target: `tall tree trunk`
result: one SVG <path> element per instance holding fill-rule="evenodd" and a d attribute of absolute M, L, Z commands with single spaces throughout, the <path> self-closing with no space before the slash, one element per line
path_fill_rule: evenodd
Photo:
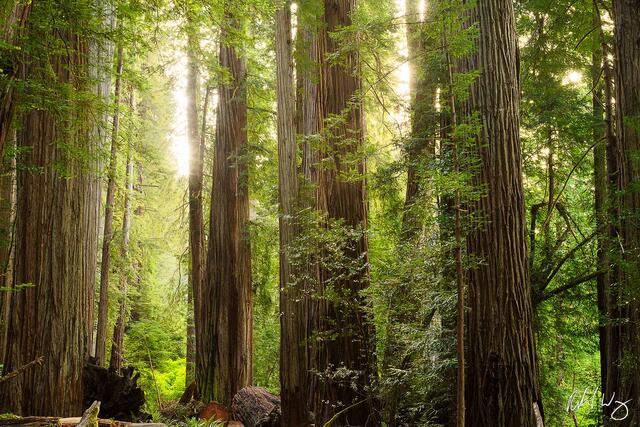
<path fill-rule="evenodd" d="M 462 259 L 463 241 L 461 218 L 461 191 L 458 186 L 454 192 L 454 239 L 455 245 L 453 250 L 456 269 L 456 289 L 457 293 L 456 326 L 456 346 L 457 366 L 456 423 L 457 427 L 465 427 L 465 343 L 464 339 L 465 323 L 465 293 L 464 270 Z M 448 84 L 448 89 L 452 138 L 451 143 L 451 149 L 453 173 L 457 175 L 460 173 L 459 146 L 456 133 L 458 121 L 457 116 L 457 102 L 454 89 L 453 68 L 450 51 L 447 46 L 445 50 Z"/>
<path fill-rule="evenodd" d="M 108 137 L 108 124 L 112 116 L 110 109 L 101 107 L 110 105 L 112 101 L 112 70 L 114 58 L 114 43 L 109 38 L 98 36 L 91 38 L 89 46 L 89 76 L 94 85 L 95 94 L 100 105 L 99 125 L 95 126 L 93 130 L 93 135 L 102 150 L 106 150 Z M 112 0 L 94 0 L 95 12 L 100 30 L 106 32 L 114 30 L 116 22 L 116 13 Z M 90 309 L 89 323 L 92 331 L 94 327 L 94 302 L 95 286 L 91 291 L 91 301 L 86 301 Z M 89 353 L 94 357 L 96 348 L 94 341 L 95 335 L 91 333 L 88 340 Z M 98 199 L 102 201 L 102 182 L 99 181 Z M 101 204 L 97 204 L 96 208 L 100 217 Z M 100 169 L 105 168 L 101 162 Z"/>
<path fill-rule="evenodd" d="M 95 176 L 97 150 L 88 125 L 88 115 L 73 98 L 60 93 L 57 102 L 71 108 L 53 112 L 47 109 L 35 110 L 26 113 L 16 142 L 24 156 L 20 160 L 25 166 L 17 174 L 18 187 L 15 266 L 14 283 L 34 285 L 13 295 L 4 372 L 10 372 L 42 356 L 46 359 L 41 366 L 35 366 L 13 379 L 0 384 L 0 408 L 19 414 L 67 416 L 81 412 L 83 399 L 82 373 L 87 354 L 87 344 L 90 332 L 87 301 L 92 301 L 90 293 L 95 279 L 97 240 L 98 181 Z M 42 83 L 56 89 L 60 83 L 81 89 L 87 89 L 87 42 L 70 30 L 51 31 L 50 6 L 45 7 L 36 2 L 32 4 L 33 25 L 29 27 L 30 37 L 45 39 L 57 37 L 69 48 L 63 54 L 59 51 L 46 57 L 32 58 L 22 77 L 41 79 Z M 72 28 L 82 26 L 75 16 L 68 16 Z M 81 158 L 73 154 L 77 149 L 87 154 Z"/>
<path fill-rule="evenodd" d="M 431 193 L 424 171 L 435 156 L 435 134 L 438 124 L 435 108 L 435 99 L 437 83 L 437 74 L 425 56 L 425 52 L 432 48 L 432 39 L 425 37 L 423 33 L 425 26 L 421 19 L 418 0 L 405 0 L 406 37 L 409 71 L 409 84 L 411 123 L 409 139 L 404 147 L 407 167 L 407 180 L 400 238 L 401 242 L 399 257 L 410 256 L 419 240 L 424 222 L 423 212 L 433 209 L 434 198 L 430 197 Z M 398 369 L 406 370 L 413 359 L 403 349 L 399 331 L 402 325 L 415 320 L 415 309 L 421 302 L 416 301 L 407 290 L 407 283 L 399 283 L 397 287 L 390 290 L 389 301 L 389 314 L 386 327 L 387 333 L 383 357 L 383 375 L 387 375 Z M 394 380 L 385 399 L 385 416 L 390 427 L 395 427 L 399 421 L 395 419 L 406 384 L 400 383 Z M 433 20 L 435 6 L 427 3 L 425 13 L 425 22 Z"/>
<path fill-rule="evenodd" d="M 319 151 L 314 141 L 320 133 L 322 125 L 319 85 L 319 69 L 321 50 L 321 43 L 316 24 L 322 19 L 314 3 L 302 1 L 297 12 L 298 26 L 296 45 L 296 59 L 296 80 L 297 96 L 296 127 L 302 138 L 302 147 L 301 178 L 298 190 L 300 209 L 298 218 L 300 222 L 300 233 L 312 233 L 315 226 L 315 218 L 303 217 L 303 210 L 309 212 L 326 211 L 326 207 L 320 198 L 318 185 L 322 171 L 319 159 Z M 317 374 L 311 371 L 319 367 L 318 353 L 315 349 L 314 334 L 317 330 L 320 302 L 315 298 L 320 282 L 320 270 L 315 250 L 309 250 L 303 262 L 293 271 L 298 274 L 298 286 L 302 286 L 304 322 L 304 358 L 300 360 L 300 364 L 304 364 L 306 371 L 304 381 L 307 385 L 304 397 L 309 422 L 321 419 L 311 412 L 319 406 L 321 380 Z M 304 21 L 305 17 L 311 22 Z M 317 247 L 314 240 L 313 246 Z"/>
<path fill-rule="evenodd" d="M 112 120 L 111 145 L 108 172 L 108 179 L 104 223 L 102 252 L 100 276 L 100 288 L 96 340 L 95 361 L 98 366 L 104 366 L 106 362 L 105 354 L 106 336 L 108 317 L 109 285 L 111 250 L 111 245 L 113 237 L 113 213 L 116 185 L 117 152 L 118 148 L 120 107 L 123 64 L 123 48 L 121 43 L 117 50 L 115 87 L 114 92 L 114 110 Z"/>
<path fill-rule="evenodd" d="M 0 173 L 0 286 L 9 289 L 13 289 L 14 238 L 16 191 L 16 169 L 15 156 L 13 155 L 9 158 L 5 155 L 2 163 L 2 169 Z M 8 326 L 11 303 L 11 299 L 13 292 L 5 290 L 0 293 L 0 364 L 3 364 L 7 342 Z M 16 134 L 15 129 L 12 132 L 12 145 L 15 146 L 15 138 Z"/>
<path fill-rule="evenodd" d="M 132 210 L 131 205 L 131 200 L 133 189 L 133 176 L 132 143 L 130 140 L 127 155 L 123 217 L 122 234 L 122 243 L 121 252 L 123 267 L 120 273 L 119 300 L 119 305 L 118 316 L 114 328 L 111 352 L 110 365 L 110 369 L 120 373 L 123 363 L 124 339 L 125 326 L 127 318 L 127 301 L 128 283 L 131 267 L 129 256 L 131 217 Z M 133 88 L 131 88 L 129 107 L 130 108 L 129 115 L 133 117 L 134 101 L 134 95 Z M 129 134 L 133 134 L 131 128 Z"/>
<path fill-rule="evenodd" d="M 377 409 L 369 388 L 376 374 L 373 324 L 364 306 L 365 302 L 361 293 L 368 285 L 367 207 L 364 175 L 366 171 L 364 158 L 353 160 L 363 155 L 364 120 L 361 96 L 360 64 L 357 50 L 341 51 L 338 41 L 331 34 L 341 28 L 351 26 L 351 15 L 355 8 L 355 0 L 324 0 L 324 26 L 320 31 L 318 43 L 320 65 L 319 110 L 323 119 L 341 118 L 341 120 L 327 120 L 322 133 L 324 141 L 319 150 L 317 196 L 317 208 L 327 216 L 326 227 L 333 228 L 336 221 L 356 233 L 342 243 L 340 249 L 345 265 L 325 265 L 321 267 L 319 284 L 316 297 L 318 306 L 315 320 L 314 349 L 317 366 L 310 367 L 323 375 L 313 392 L 312 401 L 316 424 L 321 424 L 336 416 L 336 423 L 358 425 L 375 425 L 377 421 Z M 348 381 L 341 380 L 335 371 L 339 369 L 347 369 L 350 376 Z M 339 62 L 331 60 L 330 55 L 341 55 Z M 324 256 L 328 255 L 326 250 L 320 249 Z"/>
<path fill-rule="evenodd" d="M 280 350 L 280 381 L 282 409 L 282 421 L 283 425 L 302 426 L 309 425 L 306 394 L 307 390 L 306 339 L 304 293 L 301 283 L 296 282 L 295 268 L 290 259 L 291 247 L 298 233 L 297 215 L 299 207 L 298 196 L 297 151 L 295 113 L 295 84 L 293 74 L 292 42 L 290 1 L 285 1 L 284 5 L 276 11 L 276 61 L 278 118 L 277 122 L 278 142 L 279 188 L 279 237 L 280 323 L 281 327 Z"/>
<path fill-rule="evenodd" d="M 528 272 L 526 233 L 519 130 L 519 105 L 518 52 L 513 5 L 510 0 L 479 0 L 473 17 L 479 22 L 478 52 L 470 64 L 482 72 L 472 87 L 469 105 L 471 111 L 479 111 L 483 126 L 477 136 L 476 148 L 480 163 L 474 177 L 475 184 L 484 190 L 480 199 L 469 204 L 470 214 L 481 217 L 481 223 L 467 235 L 468 255 L 483 262 L 468 271 L 469 307 L 467 386 L 467 425 L 475 427 L 488 426 L 535 426 L 534 405 L 541 411 L 533 327 L 531 295 Z"/>
<path fill-rule="evenodd" d="M 187 56 L 188 60 L 187 79 L 187 124 L 189 147 L 189 180 L 188 184 L 189 198 L 189 230 L 190 272 L 189 276 L 191 301 L 193 305 L 193 327 L 195 334 L 194 340 L 188 332 L 188 339 L 193 341 L 193 349 L 187 351 L 187 382 L 190 383 L 189 377 L 195 378 L 195 370 L 206 366 L 202 362 L 206 356 L 202 351 L 201 328 L 201 292 L 204 269 L 204 238 L 202 192 L 203 184 L 203 150 L 201 150 L 201 140 L 204 136 L 208 98 L 208 90 L 205 99 L 205 104 L 203 110 L 203 134 L 199 136 L 197 107 L 198 91 L 198 64 L 195 51 L 198 42 L 196 37 L 193 33 L 194 29 L 189 26 Z"/>
<path fill-rule="evenodd" d="M 616 64 L 616 92 L 615 96 L 616 124 L 618 143 L 616 155 L 617 164 L 618 222 L 619 232 L 613 261 L 616 265 L 614 281 L 616 299 L 614 317 L 615 341 L 608 357 L 611 364 L 616 365 L 617 369 L 609 374 L 610 378 L 608 392 L 614 392 L 624 400 L 631 399 L 636 403 L 640 398 L 640 364 L 636 363 L 640 351 L 640 306 L 637 288 L 640 278 L 640 229 L 637 224 L 640 216 L 640 191 L 636 188 L 640 178 L 640 67 L 638 63 L 640 56 L 640 3 L 636 0 L 614 0 L 613 5 L 614 31 L 614 41 Z M 630 426 L 640 424 L 640 406 L 632 405 L 628 417 L 616 425 Z"/>
<path fill-rule="evenodd" d="M 618 225 L 619 212 L 615 194 L 618 176 L 618 166 L 617 162 L 618 140 L 615 133 L 615 121 L 613 103 L 614 86 L 613 65 L 609 57 L 610 49 L 605 40 L 604 31 L 601 27 L 600 35 L 603 57 L 604 97 L 605 113 L 606 169 L 609 190 L 607 204 L 608 225 L 609 259 L 609 285 L 607 294 L 605 319 L 606 333 L 605 349 L 606 369 L 604 376 L 605 381 L 602 385 L 603 394 L 610 397 L 616 391 L 619 367 L 614 356 L 619 340 L 619 329 L 614 327 L 615 321 L 618 317 L 615 297 L 618 287 L 612 286 L 618 276 L 618 266 L 613 262 L 614 254 L 612 250 L 618 243 L 619 230 Z M 614 410 L 610 406 L 603 408 L 606 417 Z"/>
<path fill-rule="evenodd" d="M 410 83 L 411 109 L 411 130 L 410 139 L 405 148 L 407 165 L 407 183 L 402 224 L 402 237 L 406 242 L 411 240 L 421 231 L 421 224 L 418 210 L 413 209 L 422 190 L 430 190 L 421 188 L 421 173 L 435 155 L 435 134 L 437 127 L 437 113 L 435 109 L 435 102 L 437 83 L 437 72 L 430 64 L 425 53 L 435 47 L 430 45 L 431 38 L 427 38 L 422 32 L 423 26 L 420 21 L 419 0 L 405 0 L 407 21 L 406 32 Z M 435 5 L 427 1 L 424 20 L 428 22 L 434 19 Z"/>
<path fill-rule="evenodd" d="M 204 334 L 203 352 L 209 358 L 197 381 L 202 400 L 214 400 L 229 407 L 236 392 L 252 382 L 252 322 L 251 254 L 248 228 L 249 218 L 248 170 L 245 158 L 247 146 L 247 114 L 246 61 L 231 37 L 229 28 L 236 32 L 244 26 L 239 5 L 228 3 L 225 13 L 225 23 L 221 31 L 219 60 L 221 68 L 229 70 L 229 81 L 220 83 L 218 91 L 218 107 L 213 175 L 213 181 L 209 247 L 207 259 L 207 276 L 204 284 L 202 311 Z"/>
<path fill-rule="evenodd" d="M 609 68 L 608 60 L 605 56 L 603 47 L 598 40 L 592 56 L 592 85 L 593 89 L 592 102 L 592 109 L 594 120 L 593 140 L 599 142 L 594 148 L 594 200 L 595 222 L 597 233 L 597 267 L 598 275 L 596 279 L 597 285 L 597 302 L 599 317 L 599 337 L 601 388 L 605 397 L 607 393 L 606 387 L 607 369 L 607 340 L 609 326 L 607 325 L 610 278 L 609 265 L 609 248 L 607 200 L 609 196 L 609 183 L 607 173 L 606 145 L 609 132 L 612 132 L 609 125 L 605 120 L 605 103 L 603 85 L 600 81 L 603 74 L 604 67 Z M 593 4 L 593 25 L 601 30 L 602 25 L 596 0 Z"/>

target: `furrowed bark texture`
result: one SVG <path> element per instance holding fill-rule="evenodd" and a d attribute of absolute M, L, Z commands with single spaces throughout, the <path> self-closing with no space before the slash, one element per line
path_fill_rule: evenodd
<path fill-rule="evenodd" d="M 608 363 L 614 367 L 609 373 L 607 392 L 611 393 L 615 391 L 617 396 L 637 402 L 640 397 L 640 364 L 637 357 L 640 352 L 640 308 L 638 286 L 640 279 L 640 228 L 637 221 L 640 216 L 640 193 L 637 186 L 640 181 L 640 162 L 638 156 L 640 152 L 640 3 L 636 0 L 614 0 L 613 5 L 614 29 L 614 43 L 616 63 L 615 86 L 615 116 L 618 142 L 616 155 L 618 200 L 618 233 L 613 260 L 616 265 L 614 279 L 614 323 L 612 327 L 614 339 L 608 357 Z M 631 405 L 629 417 L 615 424 L 627 426 L 637 425 L 640 421 L 640 405 Z"/>
<path fill-rule="evenodd" d="M 88 302 L 92 302 L 92 294 L 96 267 L 98 182 L 94 175 L 96 167 L 94 142 L 88 136 L 87 118 L 74 100 L 61 96 L 59 102 L 72 107 L 58 116 L 49 111 L 33 110 L 25 115 L 17 140 L 18 146 L 26 154 L 19 160 L 29 168 L 20 168 L 18 176 L 15 283 L 35 285 L 13 295 L 6 357 L 4 369 L 8 373 L 41 356 L 45 356 L 44 365 L 27 370 L 19 376 L 1 385 L 0 398 L 3 410 L 20 414 L 65 416 L 80 413 L 82 409 L 82 373 L 87 354 L 87 344 L 90 331 Z M 52 87 L 62 83 L 85 89 L 87 43 L 72 32 L 64 29 L 56 32 L 70 49 L 65 54 L 51 55 L 46 59 L 35 58 L 25 69 L 25 76 L 43 78 L 42 69 L 49 65 L 56 81 L 48 81 Z M 34 3 L 32 14 L 39 13 L 39 22 L 45 22 L 47 10 Z M 46 39 L 50 34 L 48 29 L 31 28 L 32 36 Z M 84 150 L 89 158 L 79 158 L 68 146 Z"/>
<path fill-rule="evenodd" d="M 477 151 L 480 163 L 474 179 L 476 185 L 483 188 L 484 194 L 469 206 L 470 212 L 481 216 L 481 223 L 468 234 L 467 245 L 469 256 L 481 259 L 482 263 L 468 271 L 469 307 L 467 385 L 467 425 L 475 427 L 488 426 L 535 426 L 534 403 L 540 405 L 532 317 L 531 293 L 528 274 L 525 218 L 519 132 L 519 101 L 518 58 L 513 6 L 509 0 L 480 0 L 473 14 L 479 25 L 480 32 L 475 59 L 471 61 L 471 68 L 477 68 L 482 72 L 471 88 L 469 109 L 480 113 L 482 125 L 477 142 Z"/>
<path fill-rule="evenodd" d="M 12 51 L 0 49 L 2 60 L 0 64 L 3 74 L 6 74 L 0 82 L 0 157 L 4 152 L 5 145 L 10 135 L 14 120 L 15 104 L 15 81 L 18 76 L 20 68 L 20 57 L 16 51 Z M 20 44 L 19 36 L 22 36 L 27 25 L 31 11 L 33 6 L 31 2 L 26 3 L 13 1 L 3 7 L 1 18 L 3 22 L 1 26 L 2 34 L 0 37 L 0 41 L 11 45 Z M 7 16 L 4 16 L 4 12 L 7 12 Z"/>
<path fill-rule="evenodd" d="M 207 275 L 202 307 L 206 332 L 204 348 L 209 357 L 206 366 L 197 382 L 202 400 L 215 400 L 229 408 L 233 397 L 238 390 L 252 383 L 252 321 L 251 257 L 248 226 L 249 220 L 248 172 L 244 157 L 247 146 L 247 106 L 245 82 L 246 76 L 246 62 L 233 44 L 229 28 L 236 30 L 243 24 L 232 12 L 236 6 L 228 3 L 226 25 L 221 31 L 219 65 L 229 71 L 229 80 L 220 84 L 218 91 L 218 108 L 211 211 L 209 249 L 207 261 Z"/>
<path fill-rule="evenodd" d="M 301 283 L 295 281 L 295 266 L 291 264 L 289 252 L 299 231 L 297 222 L 298 198 L 297 150 L 295 114 L 295 99 L 293 71 L 291 20 L 291 5 L 288 0 L 276 13 L 276 62 L 278 115 L 277 126 L 278 136 L 279 192 L 280 216 L 279 220 L 280 258 L 279 270 L 280 286 L 280 323 L 281 327 L 280 350 L 280 377 L 282 409 L 282 424 L 289 426 L 302 426 L 309 425 L 306 394 L 308 390 L 307 373 L 306 343 L 305 298 Z"/>
<path fill-rule="evenodd" d="M 320 77 L 318 89 L 318 110 L 324 126 L 322 130 L 323 139 L 314 165 L 317 181 L 316 208 L 327 215 L 328 221 L 339 220 L 347 228 L 361 231 L 362 235 L 348 239 L 341 251 L 348 266 L 320 266 L 316 296 L 317 306 L 312 309 L 314 317 L 310 319 L 314 333 L 313 342 L 313 364 L 310 368 L 322 374 L 322 378 L 315 378 L 310 399 L 316 423 L 322 425 L 343 409 L 349 408 L 334 421 L 340 424 L 373 425 L 377 422 L 377 411 L 368 389 L 375 374 L 374 330 L 364 306 L 365 302 L 360 292 L 368 286 L 368 245 L 364 232 L 367 226 L 367 211 L 364 175 L 363 140 L 364 126 L 362 102 L 359 98 L 361 87 L 359 57 L 355 50 L 340 53 L 341 58 L 336 62 L 329 57 L 339 51 L 339 42 L 328 34 L 351 24 L 351 14 L 355 9 L 355 0 L 324 0 L 324 26 L 318 35 L 318 52 Z M 339 370 L 348 371 L 349 380 L 340 379 Z"/>
<path fill-rule="evenodd" d="M 13 267 L 15 251 L 14 238 L 15 213 L 16 195 L 16 170 L 15 155 L 9 159 L 5 156 L 2 166 L 2 176 L 0 176 L 0 286 L 10 289 L 13 287 Z M 13 292 L 10 291 L 0 292 L 0 363 L 3 363 L 7 341 L 8 326 L 11 304 L 11 299 Z M 15 144 L 15 130 L 12 130 L 12 144 Z"/>

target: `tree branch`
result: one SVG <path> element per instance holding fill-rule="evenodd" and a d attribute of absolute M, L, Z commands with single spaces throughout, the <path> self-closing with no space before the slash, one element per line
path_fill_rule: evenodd
<path fill-rule="evenodd" d="M 589 274 L 582 276 L 573 279 L 567 283 L 546 293 L 535 298 L 534 305 L 536 305 L 553 297 L 565 291 L 584 283 L 595 279 L 598 275 L 603 273 L 603 271 L 596 271 Z"/>

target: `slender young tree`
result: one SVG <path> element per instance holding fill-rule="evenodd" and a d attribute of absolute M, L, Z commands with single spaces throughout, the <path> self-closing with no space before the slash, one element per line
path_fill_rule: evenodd
<path fill-rule="evenodd" d="M 202 400 L 214 400 L 228 406 L 238 390 L 252 382 L 252 322 L 251 252 L 248 232 L 249 216 L 248 171 L 246 162 L 247 136 L 247 113 L 246 62 L 242 48 L 244 23 L 242 17 L 242 4 L 227 2 L 225 6 L 225 17 L 220 36 L 220 67 L 228 73 L 218 86 L 218 108 L 213 173 L 213 180 L 209 246 L 207 258 L 207 275 L 203 291 L 202 311 L 204 334 L 203 350 L 208 359 L 202 370 L 198 370 L 196 379 Z"/>
<path fill-rule="evenodd" d="M 592 55 L 591 83 L 593 88 L 592 101 L 592 110 L 594 118 L 593 140 L 596 145 L 593 150 L 594 162 L 594 200 L 595 222 L 597 234 L 597 266 L 598 274 L 596 278 L 597 286 L 598 310 L 600 316 L 599 335 L 599 340 L 601 376 L 601 386 L 606 396 L 607 366 L 607 340 L 609 326 L 605 323 L 607 318 L 610 280 L 609 261 L 609 247 L 607 201 L 609 197 L 609 183 L 607 173 L 607 161 L 606 150 L 609 134 L 613 132 L 609 123 L 605 119 L 604 86 L 608 84 L 606 77 L 604 85 L 601 82 L 605 67 L 607 76 L 610 74 L 608 57 L 606 58 L 604 46 L 598 37 L 602 27 L 599 9 L 595 0 L 593 6 L 593 26 L 599 29 Z M 609 90 L 605 91 L 610 94 Z"/>
<path fill-rule="evenodd" d="M 188 339 L 193 341 L 191 349 L 188 344 L 187 377 L 195 377 L 196 366 L 204 366 L 196 361 L 196 357 L 202 357 L 199 350 L 202 345 L 199 339 L 199 333 L 201 318 L 201 292 L 204 269 L 204 236 L 202 195 L 203 179 L 203 155 L 200 145 L 204 134 L 199 136 L 197 107 L 198 97 L 198 64 L 196 53 L 198 42 L 193 27 L 189 21 L 187 37 L 187 57 L 188 61 L 187 76 L 187 122 L 189 149 L 189 179 L 188 183 L 189 201 L 189 218 L 190 292 L 193 309 L 193 324 L 195 337 L 188 333 Z M 203 123 L 206 116 L 206 104 L 203 111 Z M 207 96 L 204 103 L 208 102 Z"/>
<path fill-rule="evenodd" d="M 638 286 L 640 279 L 640 229 L 637 224 L 640 213 L 640 192 L 637 187 L 640 177 L 640 68 L 637 63 L 640 56 L 640 3 L 634 0 L 613 0 L 615 71 L 615 120 L 617 133 L 616 162 L 617 230 L 615 250 L 612 260 L 615 264 L 614 272 L 612 344 L 607 359 L 609 365 L 607 387 L 608 394 L 614 392 L 625 400 L 630 399 L 636 403 L 640 398 L 640 366 L 638 359 L 640 344 L 640 308 Z M 619 422 L 608 420 L 611 424 L 628 426 L 637 425 L 640 421 L 640 406 L 632 404 L 629 416 Z"/>
<path fill-rule="evenodd" d="M 483 192 L 479 199 L 469 205 L 470 213 L 480 218 L 480 223 L 467 235 L 467 250 L 470 258 L 482 260 L 478 265 L 468 271 L 468 359 L 466 381 L 467 425 L 476 427 L 489 426 L 536 426 L 536 413 L 542 415 L 537 372 L 530 284 L 528 274 L 526 231 L 519 131 L 519 101 L 518 50 L 513 5 L 510 0 L 480 0 L 472 14 L 479 27 L 477 51 L 469 61 L 470 68 L 480 70 L 480 76 L 472 86 L 469 101 L 469 112 L 474 111 L 480 113 L 482 125 L 477 137 L 478 170 L 475 171 L 474 182 Z"/>
<path fill-rule="evenodd" d="M 70 416 L 81 413 L 83 401 L 82 372 L 88 353 L 88 342 L 90 333 L 88 301 L 92 303 L 91 289 L 95 280 L 97 243 L 98 180 L 95 175 L 97 147 L 93 139 L 86 111 L 72 93 L 60 87 L 88 90 L 86 57 L 88 53 L 86 39 L 75 31 L 83 27 L 84 15 L 65 15 L 65 22 L 55 21 L 56 29 L 51 15 L 59 5 L 31 3 L 33 21 L 28 30 L 30 38 L 38 38 L 42 44 L 29 52 L 29 60 L 21 66 L 20 73 L 28 78 L 43 82 L 42 87 L 51 87 L 58 96 L 55 105 L 48 104 L 25 114 L 17 136 L 17 145 L 23 154 L 19 160 L 22 166 L 17 175 L 18 189 L 14 284 L 31 286 L 13 296 L 12 301 L 4 372 L 8 373 L 40 357 L 45 357 L 41 364 L 0 385 L 0 407 L 17 414 Z M 54 41 L 68 47 L 63 51 L 46 47 Z M 54 107 L 62 105 L 66 107 L 53 112 Z"/>
<path fill-rule="evenodd" d="M 131 200 L 133 192 L 133 166 L 131 136 L 133 134 L 132 123 L 130 119 L 130 124 L 125 179 L 125 188 L 123 212 L 121 256 L 124 267 L 120 272 L 119 297 L 119 307 L 113 335 L 110 362 L 109 368 L 116 372 L 120 372 L 123 363 L 124 341 L 124 335 L 127 318 L 127 296 L 130 265 L 129 256 L 130 238 L 132 205 Z M 134 102 L 134 95 L 133 88 L 131 88 L 129 98 L 129 117 L 133 118 Z"/>
<path fill-rule="evenodd" d="M 116 75 L 114 87 L 114 108 L 112 120 L 111 146 L 109 164 L 107 173 L 108 177 L 105 211 L 100 278 L 99 300 L 96 339 L 95 359 L 97 366 L 102 366 L 106 363 L 105 352 L 108 315 L 109 291 L 109 280 L 111 264 L 111 245 L 113 237 L 113 214 L 116 186 L 116 176 L 118 143 L 120 122 L 120 111 L 122 76 L 124 57 L 122 43 L 117 47 L 116 60 Z"/>

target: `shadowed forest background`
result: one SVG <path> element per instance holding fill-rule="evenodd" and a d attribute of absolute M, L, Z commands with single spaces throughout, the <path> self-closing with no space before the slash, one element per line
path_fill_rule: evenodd
<path fill-rule="evenodd" d="M 102 402 L 99 417 L 194 426 L 241 422 L 246 426 L 639 426 L 640 422 L 640 6 L 639 0 L 2 0 L 0 7 L 0 361 L 0 425 L 16 425 L 15 416 L 79 417 L 96 399 Z"/>

